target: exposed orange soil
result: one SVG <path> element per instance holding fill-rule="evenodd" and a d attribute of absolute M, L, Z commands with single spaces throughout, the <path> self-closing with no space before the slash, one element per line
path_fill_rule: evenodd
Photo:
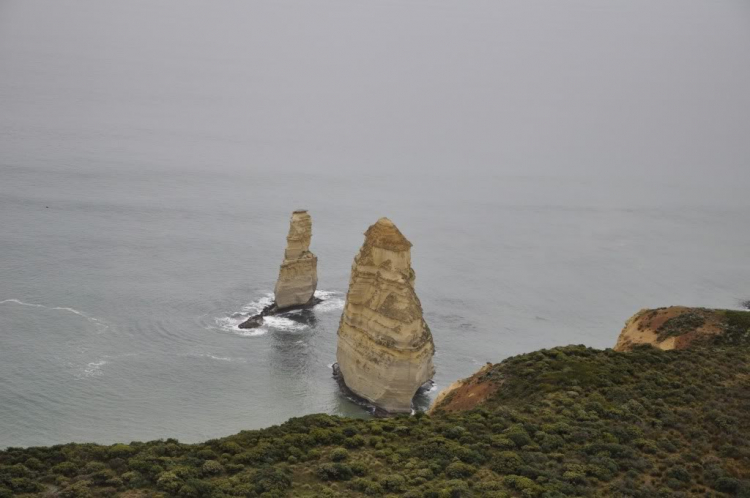
<path fill-rule="evenodd" d="M 453 384 L 439 394 L 431 410 L 432 411 L 437 409 L 448 412 L 469 410 L 481 404 L 494 394 L 501 387 L 502 382 L 489 379 L 484 375 L 492 366 L 489 362 L 486 366 L 470 377 L 459 381 Z"/>
<path fill-rule="evenodd" d="M 629 319 L 621 333 L 614 349 L 618 351 L 627 351 L 640 344 L 648 344 L 664 350 L 684 349 L 690 346 L 694 341 L 722 333 L 722 318 L 710 310 L 705 310 L 680 306 L 673 306 L 666 308 L 650 309 L 642 310 Z M 669 337 L 659 340 L 659 330 L 667 321 L 687 312 L 699 312 L 706 318 L 705 323 L 691 331 L 686 332 L 678 336 Z"/>

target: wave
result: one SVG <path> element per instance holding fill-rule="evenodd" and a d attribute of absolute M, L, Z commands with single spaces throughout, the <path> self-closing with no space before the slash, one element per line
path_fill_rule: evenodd
<path fill-rule="evenodd" d="M 329 312 L 343 309 L 345 304 L 344 294 L 337 291 L 316 291 L 314 296 L 323 300 L 322 302 L 314 307 L 314 310 L 321 312 Z"/>
<path fill-rule="evenodd" d="M 309 329 L 310 325 L 296 321 L 285 316 L 300 313 L 304 310 L 297 310 L 277 315 L 264 317 L 264 322 L 262 326 L 252 329 L 242 329 L 238 326 L 250 317 L 259 313 L 274 302 L 274 292 L 266 292 L 263 296 L 242 306 L 239 311 L 223 316 L 214 318 L 215 325 L 207 328 L 216 329 L 245 337 L 255 337 L 264 335 L 271 331 L 300 332 Z M 314 295 L 324 301 L 313 308 L 314 312 L 326 313 L 332 311 L 343 309 L 345 301 L 341 292 L 317 290 Z"/>
<path fill-rule="evenodd" d="M 196 354 L 190 354 L 184 355 L 189 357 L 204 358 L 208 358 L 214 360 L 220 361 L 229 362 L 237 360 L 236 358 L 232 358 L 228 357 L 218 356 L 208 353 L 198 353 Z"/>
<path fill-rule="evenodd" d="M 101 320 L 73 308 L 56 306 L 52 307 L 40 304 L 26 302 L 16 299 L 7 299 L 0 302 L 0 304 L 12 303 L 24 306 L 41 308 L 51 310 L 66 311 L 82 317 L 94 324 L 99 332 L 102 332 L 110 327 L 107 324 Z"/>

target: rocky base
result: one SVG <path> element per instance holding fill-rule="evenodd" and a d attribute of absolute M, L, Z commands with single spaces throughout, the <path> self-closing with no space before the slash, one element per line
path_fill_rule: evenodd
<path fill-rule="evenodd" d="M 360 396 L 351 390 L 346 384 L 342 372 L 337 362 L 332 365 L 333 377 L 337 382 L 343 394 L 350 400 L 356 404 L 363 407 L 374 416 L 378 418 L 383 418 L 399 414 L 403 414 L 403 412 L 392 413 L 379 406 L 375 405 L 368 400 Z M 428 392 L 434 385 L 434 380 L 429 380 L 419 388 L 415 396 L 416 397 Z M 414 405 L 412 405 L 412 412 L 415 411 Z"/>
<path fill-rule="evenodd" d="M 238 326 L 241 329 L 250 329 L 259 327 L 263 325 L 265 316 L 273 316 L 292 311 L 307 309 L 309 309 L 322 302 L 323 299 L 313 296 L 306 304 L 290 306 L 285 308 L 279 308 L 276 303 L 267 306 L 259 313 L 252 316 Z"/>

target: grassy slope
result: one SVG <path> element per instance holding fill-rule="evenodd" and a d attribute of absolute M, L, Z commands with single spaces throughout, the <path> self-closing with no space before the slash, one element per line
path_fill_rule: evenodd
<path fill-rule="evenodd" d="M 545 350 L 508 359 L 485 372 L 485 381 L 502 382 L 502 387 L 481 406 L 470 411 L 374 420 L 358 420 L 319 415 L 292 419 L 282 425 L 194 445 L 181 444 L 173 440 L 103 446 L 88 444 L 0 451 L 0 496 L 126 496 L 376 496 L 391 495 L 423 497 L 502 496 L 750 496 L 750 346 L 724 344 L 679 351 L 660 351 L 645 346 L 627 354 L 575 346 Z"/>

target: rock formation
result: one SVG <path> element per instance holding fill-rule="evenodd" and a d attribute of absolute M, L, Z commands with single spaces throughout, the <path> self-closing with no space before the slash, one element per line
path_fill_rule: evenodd
<path fill-rule="evenodd" d="M 672 306 L 671 307 L 641 310 L 628 320 L 618 338 L 614 351 L 628 351 L 639 345 L 649 345 L 664 350 L 685 349 L 694 344 L 704 344 L 719 341 L 734 344 L 746 341 L 750 335 L 750 312 L 742 311 Z"/>
<path fill-rule="evenodd" d="M 317 258 L 309 249 L 312 233 L 312 218 L 306 210 L 295 210 L 292 215 L 283 262 L 280 267 L 279 275 L 274 292 L 275 296 L 274 303 L 266 307 L 258 314 L 251 317 L 238 326 L 243 329 L 260 327 L 263 323 L 263 317 L 294 309 L 310 307 L 321 301 L 313 296 L 317 286 Z"/>
<path fill-rule="evenodd" d="M 335 371 L 345 386 L 355 394 L 387 412 L 411 412 L 412 398 L 421 386 L 432 379 L 434 372 L 432 361 L 434 345 L 430 330 L 423 318 L 421 304 L 414 289 L 415 274 L 411 267 L 410 243 L 390 220 L 382 218 L 367 230 L 364 243 L 353 263 L 348 294 L 338 330 L 337 365 Z"/>
<path fill-rule="evenodd" d="M 317 286 L 317 257 L 309 249 L 312 233 L 312 220 L 307 210 L 298 210 L 293 212 L 290 222 L 290 226 L 284 258 L 280 268 L 279 275 L 275 289 L 275 302 L 277 309 L 282 310 L 311 303 Z"/>

